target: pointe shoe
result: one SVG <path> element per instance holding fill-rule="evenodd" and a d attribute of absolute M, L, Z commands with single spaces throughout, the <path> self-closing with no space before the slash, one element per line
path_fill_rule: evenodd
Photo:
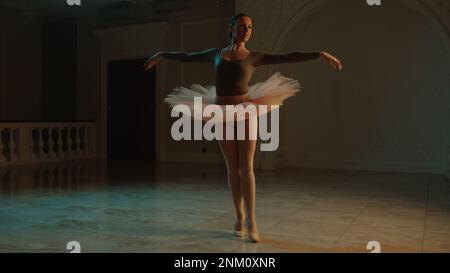
<path fill-rule="evenodd" d="M 245 224 L 247 231 L 248 238 L 251 242 L 256 243 L 260 242 L 260 239 L 261 241 L 260 235 L 258 231 L 250 232 L 249 229 L 249 224 L 248 220 L 246 220 L 246 224 Z"/>
<path fill-rule="evenodd" d="M 248 232 L 248 236 L 250 241 L 254 243 L 256 243 L 260 242 L 261 239 L 260 236 L 259 232 Z"/>

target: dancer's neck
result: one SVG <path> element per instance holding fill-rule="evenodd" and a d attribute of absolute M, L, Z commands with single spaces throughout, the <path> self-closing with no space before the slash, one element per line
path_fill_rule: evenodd
<path fill-rule="evenodd" d="M 228 45 L 225 49 L 228 51 L 237 52 L 248 51 L 248 50 L 245 46 L 245 42 L 236 42 L 232 41 L 230 45 Z"/>

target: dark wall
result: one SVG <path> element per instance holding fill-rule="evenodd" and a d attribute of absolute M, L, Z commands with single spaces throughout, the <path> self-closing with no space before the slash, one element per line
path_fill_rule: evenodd
<path fill-rule="evenodd" d="M 43 26 L 42 39 L 42 107 L 42 116 L 44 120 L 75 120 L 76 116 L 76 70 L 77 48 L 77 19 L 72 19 L 54 20 L 45 22 Z"/>

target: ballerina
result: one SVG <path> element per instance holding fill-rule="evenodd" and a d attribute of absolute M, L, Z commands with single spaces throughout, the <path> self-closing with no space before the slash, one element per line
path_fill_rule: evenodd
<path fill-rule="evenodd" d="M 239 13 L 231 18 L 228 30 L 230 38 L 230 44 L 223 49 L 215 48 L 208 49 L 204 51 L 191 53 L 181 52 L 157 52 L 144 63 L 144 68 L 148 70 L 155 66 L 163 59 L 170 59 L 185 62 L 198 62 L 213 63 L 215 70 L 215 86 L 204 87 L 197 84 L 187 88 L 183 87 L 175 88 L 165 101 L 172 107 L 179 104 L 193 105 L 194 97 L 202 97 L 204 105 L 214 104 L 222 106 L 227 105 L 251 104 L 262 105 L 282 105 L 284 101 L 300 90 L 298 81 L 284 77 L 280 73 L 276 73 L 266 81 L 249 87 L 248 84 L 254 71 L 258 66 L 275 64 L 303 62 L 322 58 L 339 72 L 343 67 L 341 63 L 335 56 L 323 51 L 311 52 L 293 52 L 285 54 L 272 54 L 261 52 L 251 51 L 245 47 L 252 34 L 252 21 L 249 15 Z M 226 164 L 228 181 L 231 191 L 236 214 L 233 231 L 234 236 L 243 237 L 246 233 L 251 242 L 257 242 L 261 240 L 257 225 L 255 211 L 255 197 L 256 187 L 253 163 L 256 144 L 256 140 L 247 137 L 243 140 L 231 139 L 217 140 Z M 246 118 L 245 123 L 246 128 L 252 125 Z"/>

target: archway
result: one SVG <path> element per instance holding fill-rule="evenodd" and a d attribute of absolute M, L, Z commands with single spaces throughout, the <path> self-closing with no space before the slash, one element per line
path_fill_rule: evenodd
<path fill-rule="evenodd" d="M 305 140 L 298 147 L 313 147 L 301 157 L 312 159 L 299 162 L 301 166 L 320 167 L 355 168 L 381 170 L 447 173 L 450 165 L 448 158 L 449 126 L 448 110 L 450 106 L 448 77 L 450 60 L 448 29 L 423 1 L 399 1 L 383 2 L 384 10 L 362 5 L 360 0 L 339 1 L 315 0 L 305 2 L 288 18 L 284 20 L 277 37 L 273 39 L 272 52 L 285 52 L 303 48 L 316 48 L 320 45 L 328 45 L 330 40 L 334 41 L 330 47 L 347 61 L 346 71 L 338 76 L 327 75 L 328 82 L 321 81 L 320 75 L 327 74 L 317 65 L 308 65 L 306 69 L 291 66 L 271 67 L 269 72 L 281 71 L 291 75 L 298 75 L 307 86 L 306 92 L 294 102 L 299 107 L 287 107 L 285 115 L 300 117 L 300 126 L 282 124 L 282 128 L 290 128 L 291 132 L 282 133 L 282 142 L 290 143 L 298 138 L 292 131 L 302 132 L 313 131 L 320 134 Z M 290 148 L 282 152 L 288 162 L 298 159 L 298 154 Z M 329 161 L 322 165 L 324 158 L 313 158 L 314 148 L 318 154 L 325 153 Z M 312 94 L 318 90 L 326 92 L 320 95 Z M 351 52 L 347 49 L 351 46 L 358 49 Z M 380 25 L 372 24 L 380 17 Z M 342 29 L 346 29 L 346 37 L 342 37 Z M 315 125 L 310 125 L 312 115 Z M 284 124 L 290 120 L 283 119 Z M 360 47 L 354 45 L 357 41 Z"/>

